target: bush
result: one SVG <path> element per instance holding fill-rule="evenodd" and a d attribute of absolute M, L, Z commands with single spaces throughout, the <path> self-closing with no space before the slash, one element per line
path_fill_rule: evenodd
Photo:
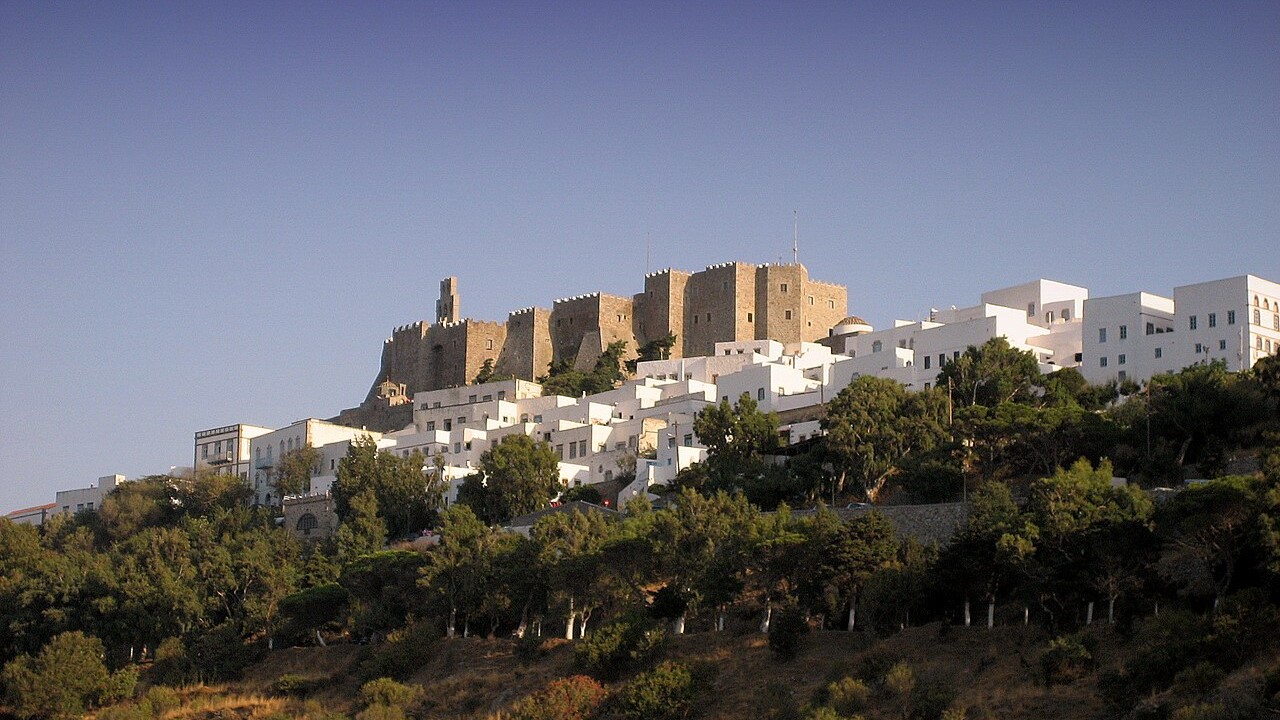
<path fill-rule="evenodd" d="M 169 687 L 157 685 L 150 688 L 143 697 L 141 704 L 148 708 L 152 716 L 159 716 L 178 707 L 181 703 L 177 692 Z"/>
<path fill-rule="evenodd" d="M 355 715 L 355 720 L 406 720 L 406 714 L 402 708 L 377 704 L 368 707 Z"/>
<path fill-rule="evenodd" d="M 629 670 L 648 664 L 659 654 L 665 645 L 666 635 L 649 620 L 639 615 L 629 615 L 608 623 L 577 644 L 574 649 L 574 659 L 578 668 L 604 681 L 616 680 Z"/>
<path fill-rule="evenodd" d="M 1070 683 L 1090 673 L 1097 666 L 1094 655 L 1097 645 L 1096 639 L 1092 635 L 1077 633 L 1077 634 L 1056 638 L 1051 641 L 1046 652 L 1040 659 L 1046 685 L 1051 686 L 1056 683 Z"/>
<path fill-rule="evenodd" d="M 683 663 L 668 661 L 647 672 L 636 677 L 621 688 L 615 697 L 615 708 L 619 716 L 628 720 L 680 720 L 690 715 L 697 694 L 692 670 Z"/>
<path fill-rule="evenodd" d="M 839 713 L 847 715 L 865 709 L 871 693 L 866 683 L 861 680 L 851 677 L 847 677 L 829 684 L 826 688 L 826 693 L 829 705 Z"/>
<path fill-rule="evenodd" d="M 514 644 L 513 653 L 520 663 L 526 665 L 531 664 L 546 656 L 547 652 L 543 638 L 527 632 L 523 637 L 518 638 Z"/>
<path fill-rule="evenodd" d="M 415 623 L 389 634 L 385 642 L 372 648 L 359 668 L 358 677 L 364 681 L 385 677 L 405 679 L 422 665 L 440 636 L 438 631 L 427 623 Z"/>
<path fill-rule="evenodd" d="M 129 703 L 116 705 L 106 708 L 97 713 L 97 720 L 151 720 L 159 715 L 154 714 L 145 704 L 137 704 Z"/>
<path fill-rule="evenodd" d="M 283 696 L 302 697 L 316 690 L 322 685 L 323 681 L 315 678 L 310 678 L 297 674 L 286 674 L 279 677 L 272 686 L 272 691 Z"/>
<path fill-rule="evenodd" d="M 404 708 L 417 701 L 423 695 L 423 689 L 419 686 L 409 686 L 386 677 L 382 677 L 365 683 L 360 689 L 358 695 L 358 702 L 366 708 L 376 705 Z"/>
<path fill-rule="evenodd" d="M 916 683 L 915 691 L 911 695 L 911 717 L 920 720 L 934 720 L 942 716 L 952 705 L 958 695 L 954 686 L 948 679 L 938 677 L 930 677 Z"/>
<path fill-rule="evenodd" d="M 809 630 L 803 614 L 798 607 L 788 607 L 779 612 L 769 625 L 768 642 L 769 646 L 779 660 L 788 661 L 794 658 L 800 651 L 802 638 Z"/>
<path fill-rule="evenodd" d="M 113 702 L 133 694 L 137 674 L 131 669 L 110 673 L 103 662 L 104 646 L 97 638 L 76 631 L 57 635 L 44 646 L 36 656 L 22 655 L 6 664 L 0 677 L 5 690 L 5 700 L 11 713 L 20 718 L 69 718 L 82 716 L 89 708 Z"/>
<path fill-rule="evenodd" d="M 211 629 L 191 643 L 189 651 L 190 665 L 197 680 L 205 681 L 222 681 L 239 679 L 244 670 L 259 659 L 262 650 L 245 645 L 238 629 L 228 622 Z"/>
<path fill-rule="evenodd" d="M 578 675 L 554 681 L 545 688 L 516 703 L 508 713 L 509 720 L 587 720 L 595 715 L 609 693 L 599 682 L 586 676 Z"/>
<path fill-rule="evenodd" d="M 179 637 L 170 637 L 163 640 L 156 648 L 154 652 L 152 665 L 147 674 L 150 681 L 158 684 L 169 685 L 183 685 L 191 680 L 192 670 L 186 647 Z"/>
<path fill-rule="evenodd" d="M 902 716 L 905 718 L 910 716 L 912 700 L 916 685 L 915 674 L 910 665 L 904 661 L 900 661 L 888 670 L 884 679 L 884 688 L 897 702 L 902 709 Z"/>
<path fill-rule="evenodd" d="M 1173 686 L 1185 694 L 1200 696 L 1206 695 L 1216 689 L 1226 675 L 1224 671 L 1210 662 L 1203 661 L 1179 671 L 1174 678 Z"/>

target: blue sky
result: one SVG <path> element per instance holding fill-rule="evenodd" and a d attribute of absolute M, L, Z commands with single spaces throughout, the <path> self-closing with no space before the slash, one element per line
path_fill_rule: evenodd
<path fill-rule="evenodd" d="M 394 326 L 432 317 L 438 279 L 459 275 L 464 315 L 485 319 L 580 292 L 639 292 L 650 237 L 654 266 L 693 269 L 724 260 L 773 261 L 790 255 L 793 210 L 799 213 L 800 255 L 815 277 L 849 285 L 850 310 L 879 325 L 924 315 L 930 306 L 972 304 L 982 291 L 1043 277 L 1084 285 L 1098 296 L 1250 273 L 1280 280 L 1280 3 L 868 3 L 2 3 L 0 9 L 0 511 L 52 500 L 53 492 L 117 472 L 133 477 L 189 463 L 193 431 L 240 421 L 276 427 L 306 416 L 326 417 L 361 400 L 377 372 L 381 343 Z"/>

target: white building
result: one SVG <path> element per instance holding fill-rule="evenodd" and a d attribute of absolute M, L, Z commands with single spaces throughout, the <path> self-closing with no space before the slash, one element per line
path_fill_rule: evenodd
<path fill-rule="evenodd" d="M 270 432 L 270 428 L 244 424 L 235 424 L 196 432 L 194 440 L 193 467 L 194 472 L 211 471 L 223 474 L 232 474 L 239 477 L 248 484 L 252 467 L 250 449 L 250 441 L 254 438 Z"/>
<path fill-rule="evenodd" d="M 279 505 L 282 499 L 274 493 L 275 471 L 280 461 L 286 454 L 304 447 L 322 448 L 320 466 L 314 468 L 310 492 L 321 492 L 331 484 L 338 459 L 345 454 L 350 441 L 366 436 L 378 442 L 382 437 L 380 433 L 335 424 L 312 418 L 297 421 L 286 427 L 250 439 L 253 473 L 250 485 L 253 503 L 259 505 Z"/>
<path fill-rule="evenodd" d="M 1280 351 L 1280 285 L 1255 276 L 1247 275 L 1177 287 L 1172 299 L 1140 292 L 1086 302 L 1082 372 L 1092 384 L 1116 380 L 1144 381 L 1156 374 L 1173 371 L 1201 362 L 1222 360 L 1230 371 L 1247 370 L 1259 359 Z"/>
<path fill-rule="evenodd" d="M 55 502 L 36 506 L 14 510 L 6 514 L 5 518 L 16 524 L 23 524 L 39 526 L 43 525 L 56 511 L 57 506 Z"/>
<path fill-rule="evenodd" d="M 56 491 L 54 513 L 61 514 L 73 514 L 83 511 L 91 511 L 101 508 L 103 499 L 121 483 L 127 481 L 123 475 L 109 475 L 98 478 L 98 484 L 83 488 Z"/>

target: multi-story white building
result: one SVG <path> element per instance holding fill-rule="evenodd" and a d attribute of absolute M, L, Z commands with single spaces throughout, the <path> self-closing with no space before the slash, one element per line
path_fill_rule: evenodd
<path fill-rule="evenodd" d="M 193 460 L 192 466 L 195 472 L 209 471 L 239 476 L 247 484 L 252 468 L 250 449 L 250 440 L 272 431 L 270 428 L 244 424 L 234 424 L 195 432 Z"/>
<path fill-rule="evenodd" d="M 282 500 L 275 492 L 275 472 L 281 459 L 290 452 L 306 447 L 322 448 L 319 467 L 313 468 L 310 492 L 319 492 L 331 485 L 338 459 L 345 454 L 350 442 L 365 435 L 376 441 L 381 439 L 381 433 L 338 425 L 312 418 L 297 421 L 286 427 L 265 433 L 250 440 L 253 474 L 250 486 L 252 493 L 251 501 L 257 505 L 279 505 Z"/>
<path fill-rule="evenodd" d="M 1173 371 L 1202 362 L 1223 361 L 1231 372 L 1249 369 L 1257 360 L 1280 351 L 1280 284 L 1250 275 L 1176 287 L 1172 299 L 1144 292 L 1087 301 L 1085 308 L 1082 373 L 1092 384 L 1116 380 L 1144 381 L 1156 374 Z"/>

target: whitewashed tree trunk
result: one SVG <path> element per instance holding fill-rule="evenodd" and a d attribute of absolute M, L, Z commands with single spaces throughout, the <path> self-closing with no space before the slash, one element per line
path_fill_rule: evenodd
<path fill-rule="evenodd" d="M 464 621 L 463 636 L 465 638 L 469 637 L 469 615 L 468 618 Z"/>
<path fill-rule="evenodd" d="M 446 635 L 451 639 L 456 636 L 456 617 L 457 611 L 456 607 L 451 607 L 450 612 Z"/>
<path fill-rule="evenodd" d="M 684 634 L 684 631 L 686 619 L 686 615 L 683 613 L 674 619 L 672 629 L 673 634 L 678 635 Z"/>
<path fill-rule="evenodd" d="M 1157 600 L 1154 604 L 1154 614 L 1155 616 L 1159 616 L 1160 612 L 1160 608 L 1159 603 Z"/>
<path fill-rule="evenodd" d="M 579 619 L 580 621 L 579 626 L 578 639 L 586 638 L 589 616 L 589 615 L 585 612 L 579 614 Z"/>
<path fill-rule="evenodd" d="M 576 613 L 574 609 L 574 602 L 572 597 L 569 601 L 569 606 L 566 623 L 565 639 L 570 641 L 574 639 L 574 633 L 576 617 Z"/>
<path fill-rule="evenodd" d="M 718 632 L 723 632 L 725 627 L 725 615 L 723 611 L 722 611 L 717 614 L 716 628 Z"/>
<path fill-rule="evenodd" d="M 852 632 L 856 626 L 856 600 L 850 602 L 847 618 L 847 631 Z"/>
<path fill-rule="evenodd" d="M 764 634 L 768 634 L 770 627 L 772 609 L 771 605 L 771 601 L 766 601 L 766 607 L 764 616 L 760 626 L 759 631 Z"/>
<path fill-rule="evenodd" d="M 268 650 L 273 652 L 274 648 L 274 637 L 269 635 L 268 640 Z"/>
<path fill-rule="evenodd" d="M 963 606 L 964 616 L 964 627 L 971 627 L 971 608 L 970 601 L 966 599 Z"/>
<path fill-rule="evenodd" d="M 1108 604 L 1108 625 L 1114 625 L 1114 609 L 1116 598 L 1110 596 Z"/>
<path fill-rule="evenodd" d="M 1029 624 L 1029 607 L 1024 604 L 1024 626 Z"/>
<path fill-rule="evenodd" d="M 1091 625 L 1093 621 L 1094 607 L 1094 602 L 1090 600 L 1087 604 L 1086 615 L 1086 625 Z"/>
<path fill-rule="evenodd" d="M 988 603 L 987 610 L 987 628 L 989 629 L 993 628 L 994 624 L 994 601 Z"/>
<path fill-rule="evenodd" d="M 319 630 L 320 629 L 315 629 L 315 636 L 318 644 L 322 647 L 327 647 L 327 644 L 324 639 Z"/>

